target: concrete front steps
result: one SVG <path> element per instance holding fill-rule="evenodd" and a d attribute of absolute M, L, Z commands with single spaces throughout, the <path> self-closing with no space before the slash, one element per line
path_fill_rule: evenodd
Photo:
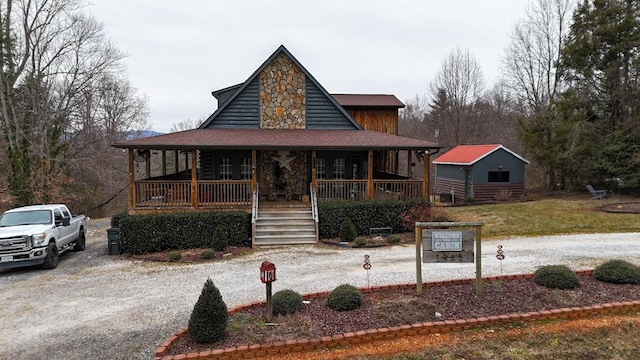
<path fill-rule="evenodd" d="M 311 208 L 309 204 L 294 206 L 270 206 L 265 204 L 259 208 L 256 224 L 256 230 L 254 242 L 254 246 L 261 247 L 291 245 L 316 244 L 316 231 Z"/>

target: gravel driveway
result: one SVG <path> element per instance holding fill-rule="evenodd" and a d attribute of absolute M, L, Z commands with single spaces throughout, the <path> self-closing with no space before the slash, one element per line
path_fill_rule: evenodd
<path fill-rule="evenodd" d="M 237 259 L 203 264 L 187 265 L 140 262 L 107 255 L 106 230 L 110 224 L 108 219 L 89 220 L 86 251 L 62 255 L 58 267 L 53 270 L 24 269 L 0 270 L 0 359 L 151 359 L 157 346 L 176 330 L 186 326 L 191 311 L 207 278 L 211 277 L 229 307 L 263 299 L 265 288 L 258 278 L 261 261 L 268 260 L 276 264 L 278 280 L 273 284 L 273 291 L 290 288 L 303 293 L 329 290 L 345 282 L 358 286 L 416 282 L 415 249 L 412 245 L 372 249 L 345 249 L 309 246 L 264 250 Z M 502 263 L 503 274 L 532 272 L 542 264 L 565 264 L 576 270 L 592 268 L 607 259 L 619 258 L 640 264 L 640 233 L 607 234 L 552 236 L 483 241 L 483 276 L 499 275 L 501 271 L 500 261 L 495 258 L 497 244 L 502 244 L 506 258 Z M 475 264 L 423 264 L 423 279 L 427 281 L 475 277 Z M 368 276 L 362 265 L 365 253 L 370 256 L 372 267 Z"/>

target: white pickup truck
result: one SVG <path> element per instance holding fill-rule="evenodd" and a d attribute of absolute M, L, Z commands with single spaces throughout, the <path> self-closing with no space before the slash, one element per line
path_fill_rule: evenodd
<path fill-rule="evenodd" d="M 66 205 L 58 204 L 50 205 L 37 205 L 17 208 L 6 211 L 0 217 L 0 269 L 39 265 L 44 269 L 54 269 L 57 265 L 60 254 L 68 250 L 81 251 L 85 249 L 85 236 L 87 221 L 84 215 L 72 216 Z"/>

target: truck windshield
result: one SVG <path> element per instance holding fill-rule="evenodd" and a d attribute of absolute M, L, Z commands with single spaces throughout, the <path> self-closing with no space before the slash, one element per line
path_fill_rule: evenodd
<path fill-rule="evenodd" d="M 30 211 L 23 211 L 7 213 L 3 214 L 0 218 L 0 227 L 5 227 L 25 225 L 45 224 L 49 224 L 52 222 L 51 217 L 51 211 L 47 210 L 34 210 Z"/>

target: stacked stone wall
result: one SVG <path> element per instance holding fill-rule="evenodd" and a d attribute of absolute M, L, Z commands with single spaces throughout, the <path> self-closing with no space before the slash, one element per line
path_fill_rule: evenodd
<path fill-rule="evenodd" d="M 260 128 L 265 129 L 304 129 L 306 125 L 305 94 L 305 75 L 287 56 L 281 53 L 270 63 L 266 66 L 259 76 L 260 82 Z"/>

